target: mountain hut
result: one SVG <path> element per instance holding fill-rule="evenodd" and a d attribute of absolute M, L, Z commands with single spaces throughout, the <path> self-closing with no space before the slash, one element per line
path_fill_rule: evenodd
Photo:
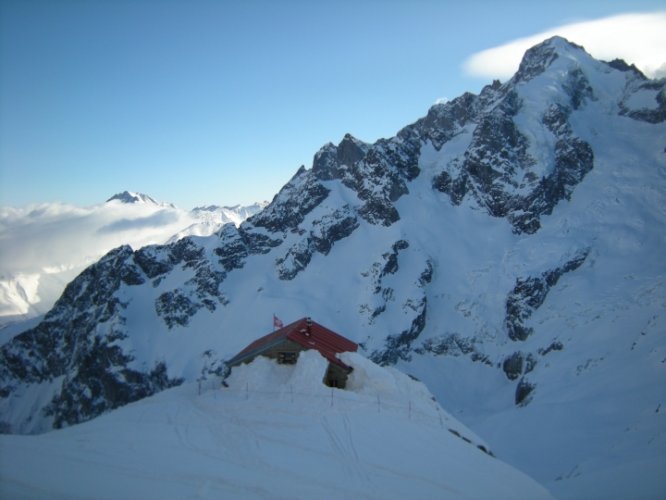
<path fill-rule="evenodd" d="M 353 369 L 337 358 L 336 354 L 344 352 L 356 352 L 358 348 L 357 344 L 327 328 L 307 317 L 296 321 L 256 340 L 241 351 L 226 364 L 231 367 L 250 362 L 258 356 L 265 356 L 276 360 L 281 364 L 295 364 L 301 351 L 315 349 L 330 362 L 324 378 L 323 382 L 330 387 L 342 388 L 346 386 L 347 376 Z"/>

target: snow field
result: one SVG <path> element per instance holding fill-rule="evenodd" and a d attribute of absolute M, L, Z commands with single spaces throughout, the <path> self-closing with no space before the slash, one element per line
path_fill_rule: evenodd
<path fill-rule="evenodd" d="M 340 498 L 454 498 L 475 499 L 551 498 L 547 491 L 523 474 L 483 452 L 473 444 L 447 430 L 409 420 L 408 416 L 357 404 L 342 409 L 340 392 L 353 401 L 381 393 L 388 400 L 410 394 L 416 404 L 428 390 L 399 373 L 386 373 L 358 355 L 346 358 L 359 369 L 352 391 L 333 390 L 333 407 L 326 398 L 332 392 L 321 383 L 326 363 L 317 352 L 303 352 L 296 366 L 286 367 L 262 358 L 234 370 L 227 381 L 229 387 L 198 393 L 196 384 L 189 384 L 163 392 L 83 424 L 37 436 L 0 436 L 0 496 L 10 498 L 108 498 Z M 432 400 L 420 403 L 435 412 Z M 448 416 L 447 425 L 456 426 L 455 420 Z M 255 389 L 244 392 L 251 384 Z"/>

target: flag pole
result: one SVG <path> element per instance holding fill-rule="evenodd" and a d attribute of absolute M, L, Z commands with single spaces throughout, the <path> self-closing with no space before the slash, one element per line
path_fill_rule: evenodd
<path fill-rule="evenodd" d="M 273 327 L 273 331 L 275 331 L 277 329 L 283 328 L 284 326 L 283 322 L 273 313 L 273 319 L 272 317 Z"/>

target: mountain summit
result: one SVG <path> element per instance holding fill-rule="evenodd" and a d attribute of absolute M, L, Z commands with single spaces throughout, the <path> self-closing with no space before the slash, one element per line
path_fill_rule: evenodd
<path fill-rule="evenodd" d="M 662 473 L 666 456 L 665 395 L 662 382 L 666 377 L 666 260 L 666 155 L 666 81 L 647 79 L 625 63 L 596 61 L 581 48 L 557 36 L 529 50 L 514 77 L 430 108 L 425 116 L 392 136 L 369 145 L 349 135 L 317 152 L 311 169 L 300 168 L 268 206 L 238 226 L 227 224 L 211 236 L 185 238 L 167 245 L 115 249 L 72 281 L 42 323 L 7 342 L 0 353 L 1 417 L 12 432 L 35 432 L 75 424 L 155 392 L 224 368 L 223 362 L 266 331 L 274 312 L 285 320 L 312 315 L 360 345 L 363 353 L 378 364 L 395 366 L 422 379 L 445 408 L 487 440 L 495 452 L 551 489 L 556 496 L 654 496 L 665 487 Z"/>
<path fill-rule="evenodd" d="M 128 191 L 124 191 L 111 196 L 106 202 L 118 201 L 122 203 L 130 204 L 139 203 L 146 203 L 150 204 L 159 205 L 159 203 L 149 196 L 141 193 L 130 192 Z"/>

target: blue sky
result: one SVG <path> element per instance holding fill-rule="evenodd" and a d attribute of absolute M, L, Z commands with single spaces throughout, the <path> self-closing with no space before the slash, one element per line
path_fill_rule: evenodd
<path fill-rule="evenodd" d="M 664 0 L 490 1 L 367 0 L 331 1 L 166 1 L 3 0 L 0 4 L 0 205 L 22 206 L 33 203 L 59 201 L 82 205 L 96 204 L 124 189 L 139 191 L 186 208 L 209 203 L 232 204 L 269 200 L 303 163 L 309 168 L 314 153 L 326 142 L 338 142 L 346 132 L 368 142 L 394 135 L 401 127 L 420 118 L 438 98 L 453 98 L 466 91 L 478 92 L 493 76 L 472 71 L 465 64 L 473 54 L 562 25 L 625 13 L 666 11 Z"/>

